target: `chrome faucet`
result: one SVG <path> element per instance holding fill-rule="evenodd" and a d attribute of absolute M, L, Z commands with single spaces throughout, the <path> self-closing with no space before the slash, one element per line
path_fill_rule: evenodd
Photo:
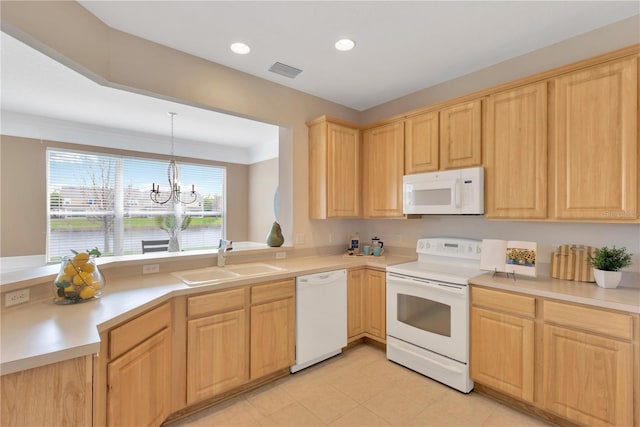
<path fill-rule="evenodd" d="M 229 251 L 233 249 L 232 246 L 232 241 L 223 239 L 220 239 L 218 249 L 217 261 L 217 265 L 220 267 L 225 267 L 226 253 Z"/>

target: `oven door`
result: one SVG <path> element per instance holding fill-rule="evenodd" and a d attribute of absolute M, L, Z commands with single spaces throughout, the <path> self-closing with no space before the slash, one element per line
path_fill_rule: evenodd
<path fill-rule="evenodd" d="M 451 284 L 399 275 L 394 273 L 387 273 L 387 334 L 401 340 L 464 363 L 468 363 L 468 286 Z"/>

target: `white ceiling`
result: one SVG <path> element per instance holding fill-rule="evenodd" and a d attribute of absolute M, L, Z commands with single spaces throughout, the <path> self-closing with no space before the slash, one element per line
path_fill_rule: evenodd
<path fill-rule="evenodd" d="M 232 1 L 79 1 L 83 6 L 109 26 L 358 110 L 363 110 L 396 98 L 640 13 L 640 1 L 505 2 L 347 1 L 338 2 L 322 1 L 258 2 Z M 175 123 L 176 155 L 192 155 L 203 146 L 216 147 L 210 156 L 197 152 L 204 158 L 215 158 L 220 150 L 257 151 L 263 154 L 239 154 L 226 160 L 247 163 L 274 156 L 263 152 L 277 152 L 278 127 L 186 105 L 101 86 L 3 33 L 1 37 L 1 72 L 2 132 L 19 122 L 41 130 L 70 122 L 147 137 L 144 151 L 167 152 L 170 124 L 167 111 L 179 112 Z M 268 72 L 268 68 L 277 61 L 302 69 L 302 73 L 294 80 Z M 350 52 L 337 52 L 332 44 L 343 36 L 356 40 L 356 48 Z M 243 57 L 230 52 L 228 45 L 237 41 L 248 43 L 253 51 Z M 163 149 L 152 145 L 160 139 L 147 138 L 149 135 L 161 136 Z M 35 127 L 33 116 L 45 117 Z M 133 148 L 123 139 L 122 148 Z M 178 145 L 180 139 L 192 143 Z"/>
<path fill-rule="evenodd" d="M 111 27 L 359 110 L 364 110 L 399 97 L 552 44 L 640 13 L 640 2 L 634 1 L 392 1 L 102 1 L 90 0 L 79 3 Z M 301 69 L 302 73 L 293 80 L 266 71 L 276 61 Z M 332 45 L 345 36 L 356 41 L 355 50 L 340 53 Z M 253 49 L 249 55 L 236 55 L 229 50 L 230 44 L 239 41 L 246 43 Z"/>
<path fill-rule="evenodd" d="M 0 33 L 1 57 L 1 103 L 2 113 L 1 130 L 3 134 L 58 140 L 89 145 L 106 145 L 110 147 L 169 154 L 171 123 L 168 112 L 177 112 L 174 122 L 175 154 L 179 155 L 240 163 L 252 163 L 278 156 L 278 127 L 263 123 L 174 102 L 102 86 L 6 34 Z"/>

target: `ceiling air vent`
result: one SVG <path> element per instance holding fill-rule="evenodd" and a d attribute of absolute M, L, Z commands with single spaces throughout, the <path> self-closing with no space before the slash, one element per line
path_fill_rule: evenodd
<path fill-rule="evenodd" d="M 292 79 L 299 75 L 303 71 L 296 68 L 279 62 L 275 62 L 268 70 L 275 73 Z"/>

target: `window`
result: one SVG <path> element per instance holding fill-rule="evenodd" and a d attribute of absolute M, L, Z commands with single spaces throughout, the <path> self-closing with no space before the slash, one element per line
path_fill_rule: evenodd
<path fill-rule="evenodd" d="M 62 256 L 71 254 L 70 250 L 84 250 L 98 247 L 104 256 L 142 254 L 141 240 L 163 240 L 169 238 L 169 233 L 161 228 L 159 224 L 163 218 L 175 215 L 179 218 L 190 217 L 190 223 L 184 231 L 178 232 L 181 250 L 195 250 L 215 248 L 224 234 L 224 219 L 226 170 L 222 167 L 182 163 L 178 165 L 182 183 L 191 188 L 191 183 L 196 186 L 197 199 L 194 203 L 186 205 L 170 203 L 159 205 L 151 201 L 149 195 L 153 183 L 160 185 L 161 190 L 168 190 L 167 173 L 168 161 L 138 158 L 67 150 L 49 149 L 47 153 L 48 174 L 47 178 L 48 212 L 47 261 L 56 263 Z"/>

